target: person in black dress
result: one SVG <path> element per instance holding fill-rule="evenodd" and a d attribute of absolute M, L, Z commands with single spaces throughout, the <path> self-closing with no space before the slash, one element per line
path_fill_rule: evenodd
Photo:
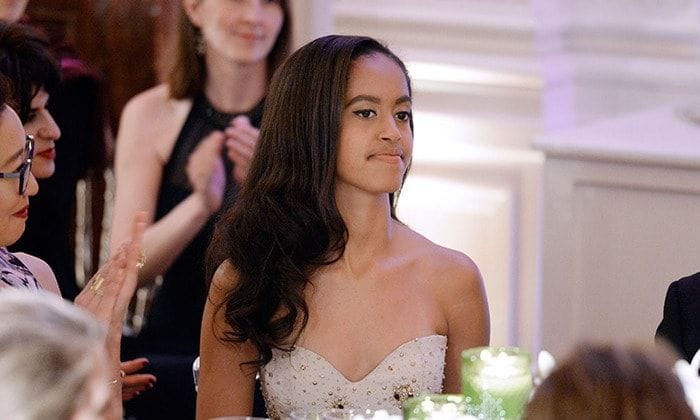
<path fill-rule="evenodd" d="M 145 209 L 151 214 L 144 240 L 145 263 L 140 276 L 141 285 L 147 286 L 162 275 L 162 285 L 156 293 L 145 324 L 138 335 L 125 342 L 124 354 L 149 357 L 151 370 L 158 378 L 158 385 L 127 407 L 127 414 L 139 419 L 160 418 L 194 418 L 196 397 L 191 370 L 192 363 L 199 353 L 200 327 L 207 290 L 204 268 L 204 255 L 217 215 L 234 200 L 240 185 L 245 180 L 250 159 L 256 144 L 269 79 L 277 66 L 286 57 L 290 34 L 288 1 L 262 1 L 184 0 L 181 13 L 175 63 L 166 83 L 139 94 L 128 103 L 123 111 L 117 138 L 115 165 L 116 189 L 111 237 L 112 245 L 121 242 L 125 234 L 125 224 L 136 210 Z"/>

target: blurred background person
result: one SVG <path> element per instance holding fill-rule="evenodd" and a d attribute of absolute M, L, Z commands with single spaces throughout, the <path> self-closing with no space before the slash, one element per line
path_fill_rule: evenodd
<path fill-rule="evenodd" d="M 527 407 L 525 418 L 529 420 L 580 419 L 594 419 L 607 420 L 632 419 L 647 420 L 658 419 L 691 420 L 695 417 L 685 398 L 684 390 L 678 378 L 672 371 L 675 358 L 669 353 L 652 353 L 639 349 L 608 345 L 595 345 L 588 344 L 579 347 L 545 379 L 535 392 Z"/>
<path fill-rule="evenodd" d="M 28 133 L 34 135 L 37 149 L 33 168 L 43 194 L 34 197 L 32 204 L 33 217 L 27 222 L 25 233 L 12 248 L 40 257 L 47 262 L 55 272 L 64 297 L 73 300 L 80 291 L 79 283 L 84 283 L 98 263 L 104 188 L 103 173 L 108 161 L 103 79 L 98 71 L 76 56 L 73 50 L 64 43 L 51 45 L 43 35 L 27 30 L 9 32 L 5 30 L 2 35 L 4 54 L 1 70 L 17 82 L 17 95 L 23 105 L 16 109 Z M 93 203 L 87 196 L 86 221 L 80 229 L 86 233 L 85 243 L 76 257 L 76 219 L 77 203 L 76 188 L 80 180 L 90 180 Z M 7 22 L 30 21 L 23 17 L 28 1 L 3 0 L 0 4 L 0 20 Z"/>
<path fill-rule="evenodd" d="M 233 2 L 222 0 L 183 0 L 175 59 L 166 83 L 139 94 L 126 105 L 119 127 L 115 165 L 116 190 L 111 238 L 112 246 L 121 242 L 129 232 L 121 225 L 140 209 L 145 209 L 151 217 L 145 237 L 144 249 L 147 260 L 138 280 L 143 285 L 150 285 L 162 274 L 162 286 L 157 291 L 143 329 L 137 337 L 125 342 L 124 352 L 132 357 L 147 356 L 151 362 L 149 369 L 158 377 L 158 386 L 143 397 L 149 397 L 126 407 L 129 413 L 140 419 L 162 416 L 169 418 L 193 418 L 195 414 L 195 394 L 190 366 L 199 353 L 200 326 L 207 292 L 204 271 L 204 256 L 217 214 L 233 200 L 246 176 L 251 156 L 256 145 L 268 84 L 274 70 L 287 55 L 291 28 L 288 2 L 252 0 Z"/>

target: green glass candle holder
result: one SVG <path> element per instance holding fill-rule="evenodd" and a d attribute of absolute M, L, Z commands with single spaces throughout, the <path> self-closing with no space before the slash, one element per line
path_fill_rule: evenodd
<path fill-rule="evenodd" d="M 403 402 L 403 420 L 418 420 L 441 419 L 445 420 L 456 419 L 464 419 L 467 415 L 467 407 L 465 403 L 465 397 L 461 395 L 447 394 L 430 394 L 417 397 L 412 397 Z"/>
<path fill-rule="evenodd" d="M 521 418 L 533 386 L 531 370 L 531 356 L 528 352 L 515 347 L 479 347 L 462 351 L 462 368 L 461 372 L 462 388 L 468 413 L 479 418 L 512 420 Z"/>

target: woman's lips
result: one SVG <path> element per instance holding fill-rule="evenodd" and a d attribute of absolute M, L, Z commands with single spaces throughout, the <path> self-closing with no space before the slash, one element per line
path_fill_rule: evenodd
<path fill-rule="evenodd" d="M 399 153 L 378 153 L 371 155 L 369 158 L 379 160 L 388 163 L 398 163 L 402 162 L 403 158 L 401 154 Z"/>
<path fill-rule="evenodd" d="M 17 212 L 13 214 L 13 216 L 24 219 L 27 219 L 28 217 L 28 210 L 29 206 L 25 206 L 24 208 Z"/>
<path fill-rule="evenodd" d="M 54 147 L 49 149 L 45 150 L 36 154 L 36 155 L 49 160 L 55 160 L 56 156 L 56 152 Z"/>
<path fill-rule="evenodd" d="M 246 41 L 251 42 L 261 41 L 263 38 L 262 36 L 254 33 L 237 33 L 236 35 L 240 38 Z"/>

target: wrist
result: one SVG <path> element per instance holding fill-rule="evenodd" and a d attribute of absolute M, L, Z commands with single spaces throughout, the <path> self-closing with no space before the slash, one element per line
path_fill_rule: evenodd
<path fill-rule="evenodd" d="M 194 204 L 195 212 L 195 217 L 205 222 L 213 214 L 218 210 L 219 206 L 215 203 L 204 193 L 194 191 L 191 196 L 193 200 Z"/>

